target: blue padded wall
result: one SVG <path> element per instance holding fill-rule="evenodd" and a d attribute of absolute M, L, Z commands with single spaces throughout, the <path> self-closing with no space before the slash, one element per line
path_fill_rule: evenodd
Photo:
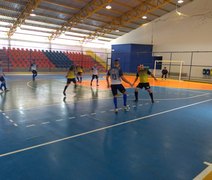
<path fill-rule="evenodd" d="M 132 73 L 136 72 L 137 67 L 139 64 L 143 64 L 151 69 L 155 68 L 154 67 L 154 59 L 152 55 L 152 50 L 153 46 L 152 45 L 136 44 L 119 44 L 117 45 L 112 45 L 112 61 L 117 58 L 120 59 L 121 65 L 122 68 L 124 72 L 128 72 Z"/>

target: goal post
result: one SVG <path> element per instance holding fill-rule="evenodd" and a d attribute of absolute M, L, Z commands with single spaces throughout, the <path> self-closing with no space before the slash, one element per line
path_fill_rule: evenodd
<path fill-rule="evenodd" d="M 174 60 L 155 60 L 153 72 L 154 76 L 157 77 L 161 76 L 161 72 L 164 67 L 167 67 L 168 73 L 169 71 L 169 76 L 173 76 L 172 75 L 176 77 L 177 75 L 179 80 L 181 80 L 182 76 L 182 70 L 184 61 Z M 159 65 L 159 70 L 158 68 Z"/>

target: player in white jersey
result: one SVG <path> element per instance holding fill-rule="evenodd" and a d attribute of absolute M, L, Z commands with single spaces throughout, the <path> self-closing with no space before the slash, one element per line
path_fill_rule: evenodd
<path fill-rule="evenodd" d="M 114 62 L 114 67 L 113 67 L 108 71 L 106 79 L 107 81 L 108 88 L 110 87 L 109 82 L 109 78 L 110 76 L 111 84 L 111 90 L 114 98 L 113 99 L 114 104 L 115 108 L 115 112 L 117 113 L 118 111 L 117 102 L 118 90 L 123 94 L 124 108 L 127 112 L 129 110 L 129 106 L 127 106 L 127 96 L 125 87 L 122 84 L 121 80 L 122 80 L 127 83 L 131 85 L 132 87 L 132 85 L 123 75 L 123 73 L 120 67 L 119 59 L 118 61 L 117 58 Z"/>
<path fill-rule="evenodd" d="M 34 82 L 36 75 L 37 77 L 37 65 L 34 63 L 32 63 L 31 66 L 32 78 Z"/>
<path fill-rule="evenodd" d="M 92 70 L 92 78 L 90 84 L 91 87 L 92 85 L 92 83 L 95 78 L 96 80 L 96 85 L 99 86 L 98 83 L 98 69 L 96 65 L 94 65 L 91 70 Z"/>

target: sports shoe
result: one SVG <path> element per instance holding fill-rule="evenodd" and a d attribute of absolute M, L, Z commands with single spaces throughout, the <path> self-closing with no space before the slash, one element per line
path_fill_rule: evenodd
<path fill-rule="evenodd" d="M 63 95 L 66 96 L 65 90 L 64 92 L 63 90 Z"/>
<path fill-rule="evenodd" d="M 118 108 L 115 108 L 114 111 L 116 113 L 118 113 Z"/>
<path fill-rule="evenodd" d="M 134 102 L 138 102 L 138 99 L 135 99 Z"/>
<path fill-rule="evenodd" d="M 152 103 L 154 103 L 154 100 L 151 100 Z"/>
<path fill-rule="evenodd" d="M 124 106 L 124 111 L 129 111 L 130 110 L 130 106 L 129 105 L 125 105 L 127 106 Z"/>

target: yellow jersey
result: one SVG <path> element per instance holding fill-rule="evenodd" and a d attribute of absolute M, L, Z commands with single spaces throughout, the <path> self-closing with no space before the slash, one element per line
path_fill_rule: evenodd
<path fill-rule="evenodd" d="M 67 78 L 70 79 L 76 78 L 75 77 L 75 71 L 73 70 L 69 70 L 67 74 Z"/>
<path fill-rule="evenodd" d="M 136 75 L 136 76 L 140 78 L 140 83 L 148 83 L 148 75 L 151 75 L 151 73 L 148 69 L 144 69 L 139 71 L 138 71 Z"/>
<path fill-rule="evenodd" d="M 81 66 L 77 66 L 76 68 L 77 72 L 78 72 L 82 73 L 83 71 L 82 67 Z"/>

